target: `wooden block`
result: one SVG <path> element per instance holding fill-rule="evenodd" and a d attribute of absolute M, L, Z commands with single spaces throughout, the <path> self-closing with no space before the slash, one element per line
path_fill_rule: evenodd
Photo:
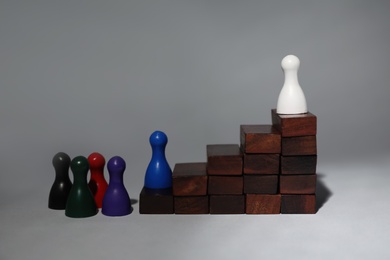
<path fill-rule="evenodd" d="M 243 173 L 246 174 L 279 174 L 280 159 L 280 155 L 278 154 L 244 154 L 244 164 Z"/>
<path fill-rule="evenodd" d="M 281 136 L 280 132 L 275 129 L 272 125 L 240 125 L 240 141 L 242 149 L 245 153 L 281 153 Z"/>
<path fill-rule="evenodd" d="M 244 193 L 247 194 L 276 194 L 278 191 L 278 183 L 279 185 L 278 179 L 279 175 L 244 175 Z"/>
<path fill-rule="evenodd" d="M 310 156 L 281 156 L 281 174 L 316 174 L 317 157 L 316 155 L 312 155 Z"/>
<path fill-rule="evenodd" d="M 210 214 L 244 214 L 245 212 L 245 195 L 211 195 L 210 198 Z"/>
<path fill-rule="evenodd" d="M 249 214 L 280 214 L 281 208 L 281 195 L 279 194 L 274 195 L 260 194 L 247 194 L 246 197 L 246 213 Z"/>
<path fill-rule="evenodd" d="M 284 214 L 315 214 L 316 212 L 316 197 L 313 193 L 312 195 L 282 195 L 281 208 L 281 213 Z"/>
<path fill-rule="evenodd" d="M 207 173 L 210 175 L 242 175 L 243 161 L 242 157 L 243 157 L 242 153 L 238 145 L 234 144 L 227 144 L 225 145 L 207 145 Z"/>
<path fill-rule="evenodd" d="M 175 213 L 178 214 L 208 214 L 209 212 L 209 200 L 208 196 L 189 196 L 187 197 L 174 197 L 174 205 Z"/>
<path fill-rule="evenodd" d="M 301 136 L 299 137 L 292 137 L 282 138 L 282 155 L 286 156 L 286 155 L 290 156 L 303 155 L 316 155 L 317 153 L 316 136 Z"/>
<path fill-rule="evenodd" d="M 140 194 L 139 206 L 139 210 L 140 214 L 174 214 L 174 202 L 172 193 L 172 189 L 151 189 L 143 188 Z"/>
<path fill-rule="evenodd" d="M 281 194 L 314 194 L 316 190 L 316 177 L 318 177 L 314 174 L 312 175 L 280 175 L 280 188 L 279 190 Z"/>
<path fill-rule="evenodd" d="M 243 194 L 243 177 L 241 176 L 209 176 L 208 183 L 208 194 Z"/>
<path fill-rule="evenodd" d="M 317 131 L 317 117 L 309 112 L 305 114 L 291 115 L 280 115 L 276 113 L 276 109 L 271 109 L 272 119 L 272 123 L 275 128 L 280 132 L 282 137 L 303 136 L 312 135 L 316 135 Z"/>
<path fill-rule="evenodd" d="M 198 196 L 207 195 L 207 188 L 208 182 L 207 171 L 206 166 L 207 168 L 207 163 L 179 163 L 175 165 L 172 175 L 172 187 L 174 196 Z"/>

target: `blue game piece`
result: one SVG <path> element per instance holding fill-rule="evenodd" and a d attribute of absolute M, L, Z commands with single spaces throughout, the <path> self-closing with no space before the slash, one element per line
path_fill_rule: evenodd
<path fill-rule="evenodd" d="M 152 157 L 150 162 L 146 171 L 144 187 L 151 189 L 163 189 L 172 187 L 172 171 L 166 159 L 165 154 L 165 148 L 167 144 L 168 140 L 166 134 L 160 131 L 155 131 L 150 137 L 149 141 L 152 148 Z"/>
<path fill-rule="evenodd" d="M 123 175 L 126 168 L 126 164 L 123 158 L 118 156 L 114 156 L 108 161 L 107 166 L 110 178 L 108 187 L 103 198 L 102 207 L 102 214 L 109 216 L 122 216 L 130 214 L 132 212 L 131 201 L 123 182 Z"/>

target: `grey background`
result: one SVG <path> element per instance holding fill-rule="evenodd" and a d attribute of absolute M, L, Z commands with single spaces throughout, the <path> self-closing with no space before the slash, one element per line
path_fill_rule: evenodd
<path fill-rule="evenodd" d="M 385 1 L 149 1 L 8 1 L 0 0 L 0 147 L 0 259 L 156 259 L 230 259 L 263 257 L 267 259 L 347 259 L 389 259 L 389 163 L 389 75 L 390 3 Z M 138 214 L 138 203 L 131 215 L 120 218 L 108 218 L 100 214 L 93 218 L 77 220 L 66 218 L 62 211 L 52 211 L 47 208 L 48 193 L 55 176 L 50 160 L 57 151 L 65 151 L 72 157 L 98 151 L 108 159 L 117 154 L 127 161 L 125 183 L 131 197 L 137 199 L 143 184 L 144 174 L 151 155 L 148 137 L 156 129 L 164 131 L 170 139 L 165 153 L 172 168 L 175 163 L 206 161 L 205 148 L 207 144 L 239 143 L 239 124 L 271 124 L 270 110 L 275 107 L 284 80 L 279 61 L 287 54 L 296 54 L 302 60 L 298 79 L 305 93 L 309 110 L 318 116 L 318 142 L 321 207 L 316 215 L 236 216 L 147 216 Z"/>

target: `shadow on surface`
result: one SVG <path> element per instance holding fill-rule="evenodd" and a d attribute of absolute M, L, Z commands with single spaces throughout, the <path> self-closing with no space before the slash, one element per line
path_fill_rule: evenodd
<path fill-rule="evenodd" d="M 131 201 L 131 205 L 134 205 L 138 203 L 138 200 L 134 199 L 129 200 Z"/>
<path fill-rule="evenodd" d="M 317 174 L 316 196 L 316 204 L 317 206 L 316 211 L 318 212 L 325 204 L 333 194 L 329 188 L 327 187 L 323 181 L 324 178 L 325 180 L 325 174 Z"/>

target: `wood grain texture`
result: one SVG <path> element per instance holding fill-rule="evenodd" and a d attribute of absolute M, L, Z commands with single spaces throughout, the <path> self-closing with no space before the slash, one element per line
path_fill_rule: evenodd
<path fill-rule="evenodd" d="M 316 155 L 317 153 L 317 149 L 316 136 L 301 136 L 299 137 L 290 137 L 282 138 L 282 152 L 281 154 L 285 156 L 307 155 Z"/>
<path fill-rule="evenodd" d="M 280 115 L 276 113 L 276 108 L 271 110 L 272 119 L 272 123 L 275 128 L 280 132 L 282 137 L 302 136 L 313 135 L 317 135 L 317 117 L 313 114 L 309 112 L 305 114 L 291 115 Z"/>
<path fill-rule="evenodd" d="M 280 168 L 281 174 L 316 174 L 317 157 L 316 155 L 312 155 L 310 156 L 281 156 L 281 166 Z"/>
<path fill-rule="evenodd" d="M 316 177 L 318 177 L 314 174 L 312 175 L 280 175 L 280 186 L 279 190 L 281 194 L 315 194 L 316 188 Z"/>
<path fill-rule="evenodd" d="M 207 187 L 208 183 L 207 170 L 207 163 L 203 162 L 198 163 L 179 163 L 175 165 L 172 175 L 172 187 L 174 196 L 198 196 L 207 195 Z"/>
<path fill-rule="evenodd" d="M 243 177 L 241 176 L 209 176 L 208 183 L 208 194 L 243 194 Z"/>
<path fill-rule="evenodd" d="M 240 142 L 242 150 L 246 153 L 281 153 L 281 136 L 280 132 L 275 129 L 272 125 L 240 125 Z"/>
<path fill-rule="evenodd" d="M 316 196 L 314 195 L 282 195 L 281 208 L 281 213 L 284 214 L 315 214 L 316 212 Z"/>
<path fill-rule="evenodd" d="M 139 207 L 139 214 L 174 214 L 174 202 L 172 193 L 172 189 L 151 189 L 143 188 L 140 194 Z"/>
<path fill-rule="evenodd" d="M 244 160 L 243 173 L 246 174 L 279 174 L 280 159 L 280 155 L 278 154 L 244 154 Z"/>
<path fill-rule="evenodd" d="M 210 198 L 210 214 L 245 214 L 245 195 L 211 195 Z"/>
<path fill-rule="evenodd" d="M 174 197 L 174 204 L 175 214 L 208 214 L 209 212 L 209 197 L 207 196 L 190 196 L 186 197 Z"/>
<path fill-rule="evenodd" d="M 244 193 L 247 194 L 275 194 L 278 192 L 279 180 L 279 176 L 277 175 L 244 175 Z"/>
<path fill-rule="evenodd" d="M 247 194 L 246 197 L 246 213 L 249 214 L 280 214 L 281 210 L 281 195 L 279 194 L 272 195 L 262 194 Z"/>
<path fill-rule="evenodd" d="M 223 145 L 207 145 L 207 173 L 210 175 L 242 175 L 243 165 L 243 155 L 238 145 L 236 144 L 225 144 Z"/>

